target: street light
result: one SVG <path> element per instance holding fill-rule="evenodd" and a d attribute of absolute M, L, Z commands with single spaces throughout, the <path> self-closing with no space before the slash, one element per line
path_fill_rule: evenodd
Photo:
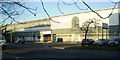
<path fill-rule="evenodd" d="M 12 24 L 11 27 L 11 34 L 10 32 L 11 36 L 10 34 L 11 40 L 11 44 L 12 42 Z"/>

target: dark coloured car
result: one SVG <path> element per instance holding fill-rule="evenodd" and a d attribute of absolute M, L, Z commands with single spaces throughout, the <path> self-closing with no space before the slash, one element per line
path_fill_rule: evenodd
<path fill-rule="evenodd" d="M 109 41 L 109 39 L 100 39 L 96 40 L 93 44 L 95 46 L 103 46 L 107 45 L 107 44 Z"/>
<path fill-rule="evenodd" d="M 119 46 L 120 48 L 120 38 L 116 38 L 112 39 L 112 40 L 108 42 L 108 46 Z"/>
<path fill-rule="evenodd" d="M 0 35 L 0 47 L 2 47 L 2 49 L 6 49 L 5 48 L 7 45 L 5 37 L 2 35 Z"/>
<path fill-rule="evenodd" d="M 81 43 L 82 47 L 83 46 L 89 45 L 88 46 L 94 45 L 93 44 L 95 41 L 92 39 L 83 39 Z"/>

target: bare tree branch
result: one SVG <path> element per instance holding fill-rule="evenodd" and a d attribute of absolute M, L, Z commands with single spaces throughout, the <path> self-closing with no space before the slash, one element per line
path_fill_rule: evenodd
<path fill-rule="evenodd" d="M 116 4 L 120 3 L 120 1 L 116 2 L 114 2 L 110 0 L 109 0 L 111 3 Z"/>
<path fill-rule="evenodd" d="M 97 22 L 98 20 L 94 18 L 93 18 L 91 19 L 90 19 L 83 23 L 82 27 L 80 29 L 85 31 L 85 38 L 84 39 L 88 38 L 87 37 L 87 33 L 88 35 L 89 28 L 91 24 L 94 24 L 94 27 L 96 27 L 98 23 Z"/>
<path fill-rule="evenodd" d="M 2 25 L 5 23 L 6 20 L 9 19 L 9 18 L 12 19 L 15 22 L 19 23 L 19 24 L 26 24 L 22 22 L 19 22 L 14 19 L 14 17 L 21 14 L 16 9 L 15 7 L 16 7 L 16 5 L 20 6 L 21 7 L 25 9 L 35 16 L 36 16 L 36 13 L 33 12 L 31 11 L 36 11 L 37 10 L 37 7 L 34 9 L 33 8 L 30 8 L 23 5 L 23 4 L 20 3 L 18 0 L 16 1 L 13 0 L 13 1 L 2 1 L 2 2 L 0 2 L 1 5 L 0 8 L 1 8 L 1 10 L 4 10 L 2 11 L 2 15 L 6 15 L 6 16 L 9 16 L 7 18 L 5 18 L 5 20 L 3 20 L 2 22 L 0 22 L 0 24 L 3 23 Z M 11 7 L 13 7 L 11 8 Z M 12 16 L 14 16 L 12 17 Z M 12 9 L 12 10 L 11 10 Z M 24 11 L 24 10 L 23 10 Z"/>
<path fill-rule="evenodd" d="M 36 11 L 37 10 L 37 6 L 36 9 L 29 8 L 25 6 L 24 6 L 19 2 L 13 2 L 16 4 L 24 8 L 34 15 L 35 17 L 36 15 L 36 13 L 34 13 L 30 10 L 32 10 Z"/>
<path fill-rule="evenodd" d="M 59 0 L 57 4 L 59 12 L 63 14 L 64 14 L 62 10 L 61 12 L 60 5 L 60 1 L 65 5 L 74 5 L 80 10 L 88 10 L 88 8 L 84 9 L 79 7 L 77 4 L 79 0 L 76 1 L 72 0 L 74 2 L 72 3 L 67 3 L 62 0 Z"/>
<path fill-rule="evenodd" d="M 67 3 L 62 0 L 60 0 L 63 4 L 68 5 L 75 5 L 78 1 L 79 0 L 75 1 L 73 0 L 75 2 L 71 3 Z"/>
<path fill-rule="evenodd" d="M 2 23 L 2 27 L 3 26 L 6 20 L 10 18 L 8 17 L 1 22 L 0 23 L 1 25 Z"/>
<path fill-rule="evenodd" d="M 60 7 L 59 2 L 60 4 L 60 0 L 59 0 L 57 4 L 59 12 L 62 12 L 60 13 L 65 14 L 61 11 Z"/>
<path fill-rule="evenodd" d="M 24 24 L 24 23 L 16 21 L 12 16 L 11 18 L 11 16 L 4 8 L 0 7 L 8 16 L 9 18 L 18 23 L 23 24 Z"/>
<path fill-rule="evenodd" d="M 84 0 L 81 1 L 90 9 L 90 10 L 96 14 L 101 18 L 104 19 L 108 18 L 113 14 L 113 10 L 114 10 L 118 3 L 115 3 L 114 7 L 113 7 L 111 12 L 107 17 L 103 17 L 98 13 L 91 8 Z"/>
<path fill-rule="evenodd" d="M 47 15 L 51 21 L 58 23 L 60 23 L 60 22 L 52 20 L 52 19 L 45 8 L 44 4 L 42 0 L 40 0 L 40 1 L 42 5 L 42 7 L 44 11 Z"/>
<path fill-rule="evenodd" d="M 77 4 L 77 1 L 76 4 L 74 0 L 72 1 L 74 2 L 76 7 L 80 10 L 88 10 L 88 8 L 84 9 L 80 8 Z"/>

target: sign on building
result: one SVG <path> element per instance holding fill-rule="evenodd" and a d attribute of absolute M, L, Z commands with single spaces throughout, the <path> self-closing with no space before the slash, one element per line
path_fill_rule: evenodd
<path fill-rule="evenodd" d="M 106 23 L 102 23 L 102 29 L 108 29 L 108 24 Z"/>

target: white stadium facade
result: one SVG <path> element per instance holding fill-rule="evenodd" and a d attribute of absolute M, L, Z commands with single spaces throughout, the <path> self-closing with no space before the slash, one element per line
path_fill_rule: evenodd
<path fill-rule="evenodd" d="M 85 33 L 85 31 L 80 29 L 82 27 L 83 23 L 90 19 L 96 19 L 98 23 L 97 27 L 96 28 L 92 28 L 93 26 L 91 25 L 89 29 L 89 31 L 87 37 L 87 38 L 97 40 L 97 39 L 106 38 L 110 39 L 120 37 L 120 15 L 119 8 L 115 8 L 113 11 L 113 13 L 109 18 L 105 19 L 101 19 L 98 15 L 93 12 L 90 11 L 78 13 L 62 15 L 58 16 L 53 16 L 51 17 L 55 22 L 52 21 L 47 18 L 45 18 L 33 19 L 28 21 L 24 21 L 25 24 L 17 24 L 17 23 L 10 25 L 7 29 L 7 30 L 11 30 L 12 28 L 12 40 L 14 41 L 21 38 L 26 38 L 24 39 L 29 40 L 41 43 L 48 42 L 65 42 L 76 43 L 81 42 L 82 39 L 84 39 Z M 105 9 L 99 10 L 94 10 L 97 12 L 102 16 L 105 17 L 109 15 L 111 13 L 112 9 L 113 8 L 109 8 Z M 102 23 L 104 23 L 108 24 L 108 28 L 106 31 L 106 29 L 103 30 L 104 34 L 103 32 L 103 38 L 102 35 Z M 60 23 L 55 23 L 58 22 Z M 107 30 L 107 33 L 106 32 Z"/>

